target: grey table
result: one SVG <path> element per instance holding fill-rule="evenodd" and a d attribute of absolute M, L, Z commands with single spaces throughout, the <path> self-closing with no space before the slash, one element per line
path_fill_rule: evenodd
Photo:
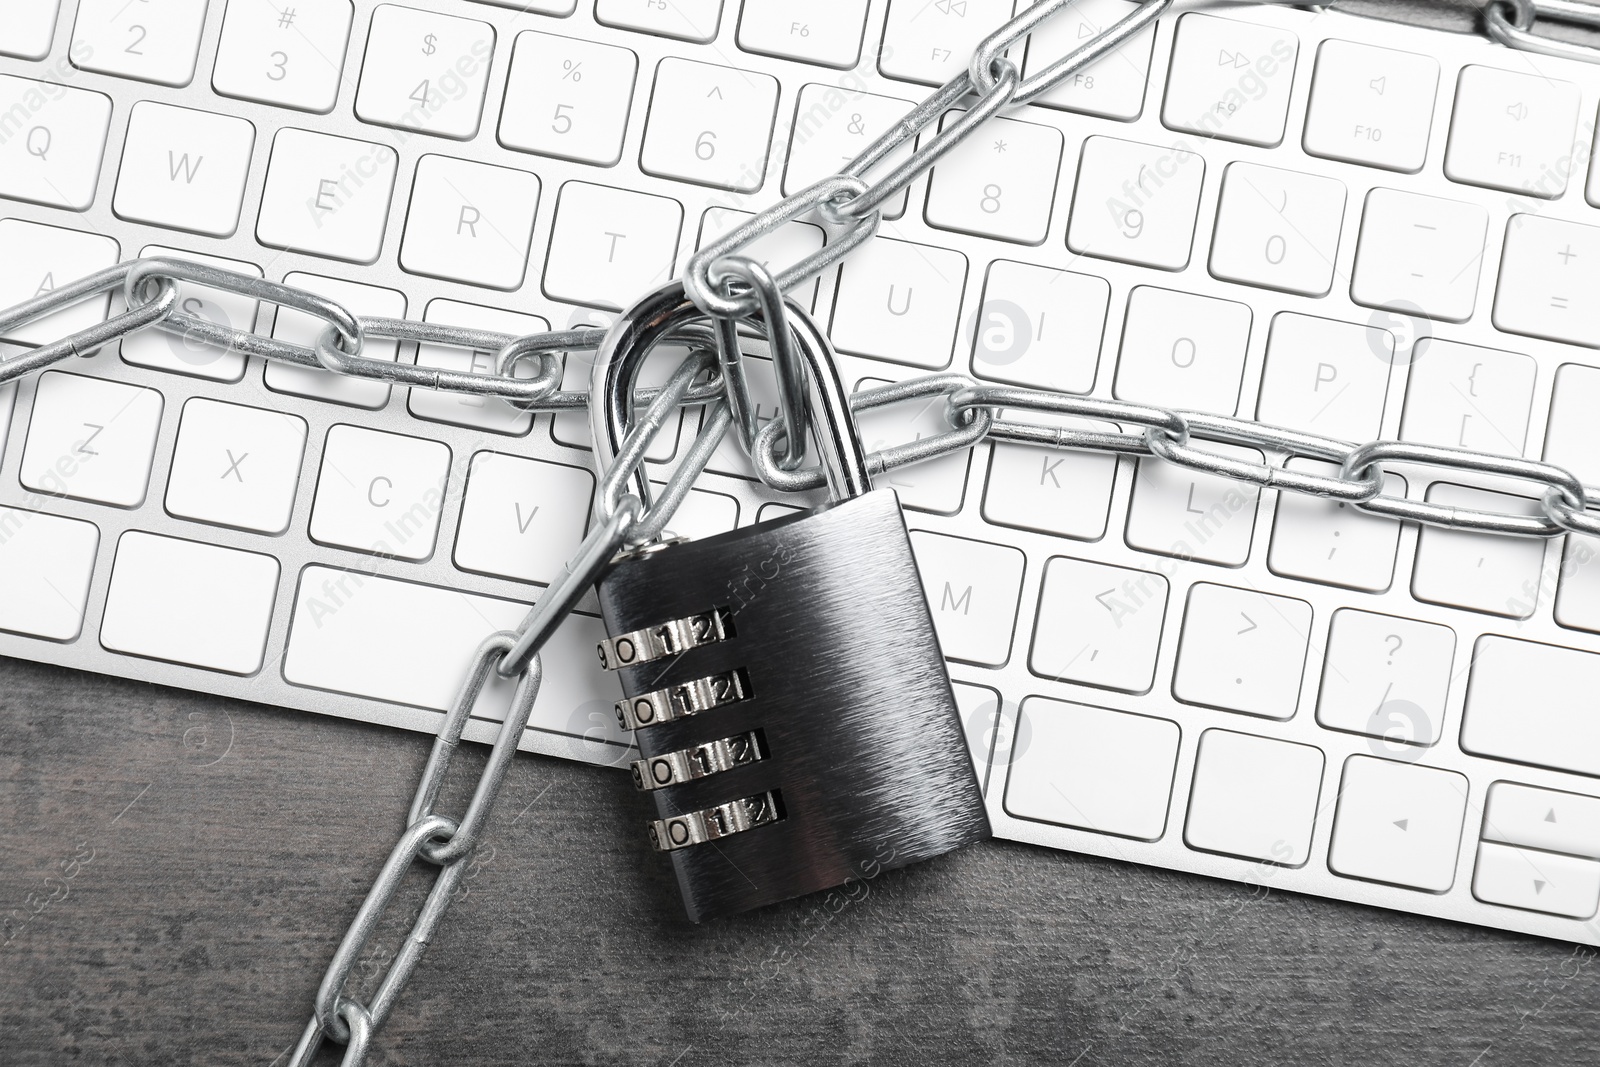
<path fill-rule="evenodd" d="M 915 869 L 881 875 L 853 898 L 809 899 L 703 928 L 682 922 L 664 871 L 639 845 L 640 805 L 619 773 L 528 757 L 517 760 L 457 903 L 377 1045 L 374 1064 L 634 1064 L 871 1063 L 1238 1064 L 1574 1065 L 1600 1062 L 1600 956 L 1593 950 L 1007 843 L 989 843 Z M 0 659 L 0 921 L 12 917 L 0 947 L 0 1064 L 279 1064 L 305 1021 L 319 976 L 396 834 L 430 744 L 426 737 Z M 384 927 L 362 969 L 370 976 L 403 933 Z M 1371 1 L 1350 6 L 1392 15 L 1419 6 Z M 1465 11 L 1433 17 L 1459 27 Z"/>

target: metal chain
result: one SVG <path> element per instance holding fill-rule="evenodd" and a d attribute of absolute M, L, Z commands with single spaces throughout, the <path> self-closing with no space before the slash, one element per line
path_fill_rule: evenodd
<path fill-rule="evenodd" d="M 981 41 L 968 68 L 928 97 L 836 174 L 786 198 L 691 256 L 682 287 L 706 317 L 668 336 L 691 353 L 665 387 L 636 390 L 633 406 L 645 409 L 602 478 L 595 524 L 566 570 L 540 598 L 518 631 L 493 634 L 476 652 L 470 672 L 445 716 L 402 832 L 328 967 L 290 1064 L 308 1065 L 326 1038 L 345 1045 L 344 1065 L 359 1065 L 432 937 L 466 869 L 538 694 L 541 648 L 622 547 L 656 539 L 729 428 L 735 427 L 764 483 L 778 491 L 805 491 L 826 484 L 821 468 L 801 466 L 806 450 L 804 381 L 780 294 L 832 267 L 878 232 L 882 207 L 999 112 L 1037 99 L 1071 74 L 1106 55 L 1168 11 L 1174 0 L 1148 0 L 1072 51 L 1024 79 L 1005 54 L 1072 1 L 1040 0 Z M 1458 529 L 1547 538 L 1570 532 L 1600 536 L 1600 494 L 1554 464 L 1405 442 L 1379 441 L 1361 445 L 1223 416 L 983 383 L 959 374 L 937 374 L 861 391 L 849 401 L 854 412 L 916 400 L 944 403 L 948 430 L 870 454 L 869 469 L 876 474 L 958 452 L 984 441 L 1135 456 L 1269 488 L 1340 500 L 1377 515 Z M 498 398 L 527 411 L 560 411 L 591 406 L 588 391 L 563 391 L 561 354 L 599 348 L 607 332 L 583 329 L 518 336 L 424 322 L 354 315 L 336 301 L 292 286 L 182 260 L 155 257 L 122 263 L 0 311 L 0 335 L 8 336 L 70 305 L 120 289 L 128 309 L 80 331 L 0 361 L 0 386 L 152 328 L 249 356 L 412 388 Z M 1407 463 L 1529 481 L 1542 490 L 1537 516 L 1453 508 L 1383 493 L 1387 463 Z M 466 812 L 458 821 L 433 810 L 467 718 L 492 671 L 518 684 Z M 187 281 L 310 315 L 324 324 L 312 347 L 220 325 L 178 307 L 178 285 Z M 408 870 L 418 861 L 438 868 L 433 885 L 371 999 L 364 1003 L 348 985 L 352 971 Z M 1573 0 L 1490 0 L 1485 10 L 1487 34 L 1507 46 L 1594 61 L 1595 51 L 1536 35 L 1536 18 L 1600 26 L 1600 11 Z M 651 439 L 679 405 L 710 405 L 704 428 L 659 499 L 650 506 L 629 491 Z M 779 415 L 758 428 L 743 369 L 738 330 L 746 322 L 767 335 L 780 381 Z M 367 356 L 369 337 L 493 352 L 494 374 L 463 373 Z M 823 248 L 772 272 L 740 254 L 754 242 L 802 217 L 818 217 L 829 234 Z M 1201 442 L 1250 446 L 1284 456 L 1284 464 L 1245 462 L 1197 446 Z M 1017 413 L 1096 420 L 1111 430 L 1016 418 Z M 1291 458 L 1316 459 L 1336 467 L 1333 475 L 1286 469 Z M 907 156 L 875 179 L 867 177 L 908 146 Z"/>

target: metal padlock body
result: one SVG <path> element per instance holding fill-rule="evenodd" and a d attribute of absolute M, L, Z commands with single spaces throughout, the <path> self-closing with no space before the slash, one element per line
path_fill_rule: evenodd
<path fill-rule="evenodd" d="M 746 697 L 636 732 L 645 774 L 656 759 L 755 731 L 761 758 L 648 793 L 669 834 L 679 816 L 770 793 L 777 800 L 777 820 L 669 852 L 689 917 L 697 922 L 812 893 L 936 856 L 991 834 L 898 501 L 887 489 L 702 540 L 659 547 L 617 563 L 598 585 L 607 632 L 620 635 L 723 608 L 732 625 L 726 638 L 618 671 L 629 699 L 731 671 L 743 674 Z"/>

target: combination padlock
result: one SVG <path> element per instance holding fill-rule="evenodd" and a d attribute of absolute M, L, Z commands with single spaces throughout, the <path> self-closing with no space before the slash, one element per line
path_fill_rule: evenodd
<path fill-rule="evenodd" d="M 898 500 L 890 489 L 872 490 L 860 441 L 826 338 L 798 309 L 791 324 L 817 395 L 811 413 L 835 499 L 822 507 L 698 541 L 648 546 L 616 560 L 597 586 L 608 637 L 598 649 L 603 666 L 619 673 L 625 697 L 616 707 L 620 722 L 634 731 L 641 757 L 633 766 L 635 782 L 655 805 L 648 836 L 670 858 L 689 918 L 698 922 L 837 886 L 936 856 L 990 835 L 990 828 Z M 641 302 L 614 327 L 596 362 L 594 425 L 598 450 L 614 455 L 628 428 L 630 396 L 640 362 L 660 339 L 699 314 L 674 283 Z"/>

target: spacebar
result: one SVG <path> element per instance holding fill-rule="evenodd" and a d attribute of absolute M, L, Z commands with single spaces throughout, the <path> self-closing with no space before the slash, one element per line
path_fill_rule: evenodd
<path fill-rule="evenodd" d="M 448 707 L 465 675 L 475 649 L 491 632 L 516 628 L 529 610 L 525 603 L 355 572 L 312 566 L 302 572 L 284 660 L 283 674 L 289 683 L 443 711 Z"/>

